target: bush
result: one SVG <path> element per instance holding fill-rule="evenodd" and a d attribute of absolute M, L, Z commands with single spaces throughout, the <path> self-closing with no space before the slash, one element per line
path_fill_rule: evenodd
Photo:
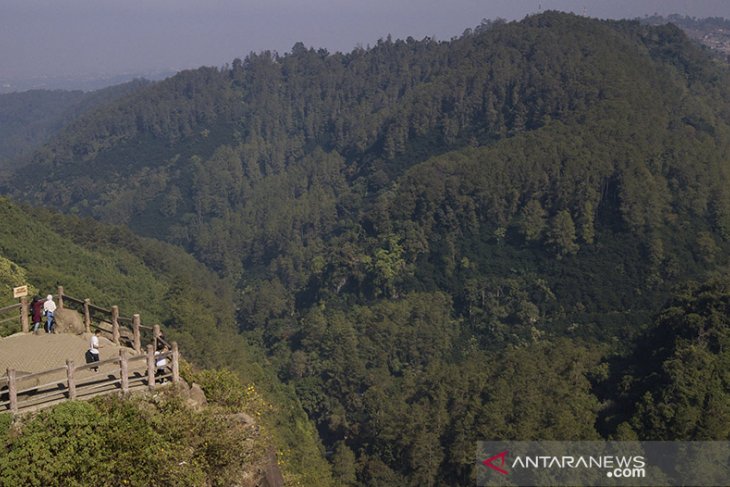
<path fill-rule="evenodd" d="M 228 407 L 238 408 L 242 406 L 246 399 L 246 391 L 237 375 L 231 371 L 226 369 L 218 370 L 204 370 L 194 375 L 194 381 L 199 383 L 206 395 L 207 400 L 215 404 Z"/>
<path fill-rule="evenodd" d="M 18 435 L 9 435 L 9 415 L 0 416 L 0 438 L 4 453 L 0 457 L 0 486 L 108 486 L 181 486 L 199 485 L 222 486 L 240 483 L 242 478 L 256 476 L 262 454 L 267 449 L 257 443 L 257 431 L 245 424 L 230 421 L 230 416 L 208 408 L 198 412 L 189 408 L 175 394 L 159 394 L 149 398 L 125 400 L 109 396 L 89 402 L 67 402 L 33 416 L 19 430 Z"/>

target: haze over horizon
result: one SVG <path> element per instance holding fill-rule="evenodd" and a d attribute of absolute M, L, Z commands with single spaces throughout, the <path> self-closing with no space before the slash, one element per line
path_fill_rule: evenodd
<path fill-rule="evenodd" d="M 372 0 L 366 3 L 349 0 L 313 0 L 305 4 L 291 0 L 271 0 L 264 3 L 247 0 L 129 0 L 122 2 L 107 0 L 68 0 L 61 2 L 50 0 L 5 0 L 0 25 L 0 80 L 64 77 L 73 78 L 181 70 L 205 65 L 221 66 L 254 51 L 271 50 L 287 53 L 296 42 L 303 42 L 306 46 L 346 52 L 357 46 L 371 45 L 390 34 L 395 38 L 432 36 L 437 39 L 448 39 L 478 25 L 482 19 L 516 19 L 545 10 L 560 10 L 601 18 L 635 18 L 656 13 L 663 15 L 676 14 L 698 17 L 730 17 L 730 2 L 719 0 L 619 0 L 608 2 L 601 0 L 455 0 L 448 2 L 432 0 Z"/>

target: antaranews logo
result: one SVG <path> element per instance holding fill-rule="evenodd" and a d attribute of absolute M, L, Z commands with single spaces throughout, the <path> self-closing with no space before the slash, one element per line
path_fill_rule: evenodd
<path fill-rule="evenodd" d="M 640 451 L 628 452 L 606 450 L 606 443 L 600 442 L 591 443 L 533 442 L 514 442 L 506 444 L 495 442 L 491 444 L 482 443 L 478 451 L 480 467 L 477 473 L 477 485 L 568 485 L 597 486 L 609 479 L 616 481 L 623 479 L 640 479 L 646 477 L 646 459 Z"/>
<path fill-rule="evenodd" d="M 476 486 L 532 486 L 545 487 L 557 485 L 590 487 L 642 485 L 648 487 L 676 487 L 690 485 L 701 487 L 730 486 L 730 461 L 730 441 L 684 442 L 633 442 L 587 441 L 567 442 L 555 441 L 521 442 L 485 441 L 476 443 Z"/>
<path fill-rule="evenodd" d="M 501 452 L 486 459 L 482 462 L 485 466 L 494 470 L 500 473 L 500 474 L 507 475 L 508 471 L 503 468 L 506 462 L 506 456 L 509 452 L 506 450 Z M 499 466 L 494 465 L 495 460 L 501 461 Z"/>

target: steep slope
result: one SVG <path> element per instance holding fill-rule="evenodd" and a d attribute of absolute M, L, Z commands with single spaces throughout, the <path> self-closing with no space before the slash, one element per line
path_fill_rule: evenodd
<path fill-rule="evenodd" d="M 264 479 L 272 471 L 282 476 L 272 457 L 271 439 L 263 427 L 252 419 L 268 412 L 269 407 L 251 386 L 245 393 L 230 393 L 241 388 L 232 374 L 205 371 L 186 378 L 202 385 L 209 399 L 207 405 L 192 406 L 186 403 L 186 388 L 166 388 L 151 394 L 137 393 L 125 398 L 108 396 L 87 401 L 68 401 L 36 414 L 27 414 L 14 418 L 8 414 L 0 414 L 0 484 L 5 485 L 34 485 L 55 486 L 78 485 L 120 485 L 142 487 L 153 485 L 177 486 L 204 485 L 268 485 Z"/>
<path fill-rule="evenodd" d="M 143 90 L 139 95 L 80 120 L 37 155 L 31 171 L 43 175 L 41 184 L 26 193 L 22 174 L 5 187 L 19 196 L 129 226 L 138 232 L 182 244 L 218 272 L 235 276 L 251 255 L 261 225 L 258 193 L 263 185 L 301 185 L 283 188 L 297 199 L 319 192 L 334 204 L 303 216 L 319 235 L 333 232 L 332 215 L 340 219 L 351 212 L 342 201 L 359 208 L 409 166 L 445 151 L 469 145 L 484 145 L 544 126 L 553 119 L 576 127 L 591 110 L 644 133 L 669 125 L 674 134 L 694 130 L 721 151 L 724 134 L 710 133 L 728 118 L 727 94 L 722 90 L 721 73 L 674 27 L 649 28 L 633 23 L 605 23 L 550 13 L 518 23 L 485 27 L 452 42 L 382 40 L 373 50 L 331 55 L 297 46 L 287 56 L 253 55 L 225 70 L 208 68 L 184 73 Z M 723 207 L 728 197 L 720 193 L 714 200 Z M 726 210 L 718 209 L 719 220 Z"/>
<path fill-rule="evenodd" d="M 79 91 L 45 90 L 35 90 L 0 95 L 0 170 L 14 169 L 25 164 L 32 153 L 61 131 L 64 127 L 83 114 L 106 103 L 110 103 L 135 92 L 148 84 L 142 79 L 88 93 Z M 32 184 L 33 178 L 28 178 L 28 184 Z"/>
<path fill-rule="evenodd" d="M 26 284 L 43 293 L 52 292 L 58 284 L 63 284 L 68 293 L 80 297 L 92 297 L 97 305 L 108 307 L 116 303 L 126 314 L 139 311 L 145 324 L 162 323 L 168 337 L 179 342 L 184 356 L 198 367 L 215 368 L 225 367 L 235 371 L 243 383 L 233 384 L 229 379 L 219 384 L 227 394 L 240 394 L 244 389 L 244 384 L 257 385 L 262 398 L 271 405 L 262 420 L 277 447 L 283 450 L 293 449 L 295 460 L 287 467 L 292 478 L 307 482 L 320 477 L 327 483 L 327 468 L 310 425 L 296 400 L 267 368 L 266 359 L 237 334 L 231 291 L 212 273 L 190 256 L 171 245 L 138 237 L 122 227 L 113 227 L 40 209 L 21 208 L 0 197 L 0 289 Z M 17 328 L 2 329 L 8 332 L 18 332 Z M 8 293 L 4 293 L 2 304 L 6 304 Z"/>
<path fill-rule="evenodd" d="M 662 25 L 670 22 L 681 28 L 690 38 L 694 39 L 715 51 L 718 57 L 726 61 L 730 61 L 730 21 L 724 18 L 719 17 L 703 18 L 696 18 L 675 14 L 667 17 L 659 16 L 652 16 L 641 19 L 642 22 L 651 25 Z"/>
<path fill-rule="evenodd" d="M 730 231 L 730 97 L 728 72 L 674 26 L 648 27 L 635 22 L 607 22 L 550 12 L 517 22 L 486 24 L 450 42 L 381 39 L 373 49 L 331 54 L 296 45 L 288 55 L 255 54 L 222 70 L 208 68 L 186 72 L 79 121 L 35 156 L 33 168 L 45 176 L 41 188 L 20 197 L 113 222 L 180 244 L 236 288 L 240 331 L 268 354 L 280 378 L 292 385 L 329 449 L 336 476 L 342 481 L 384 485 L 465 484 L 472 482 L 474 442 L 480 439 L 594 439 L 614 434 L 616 426 L 594 428 L 605 406 L 594 392 L 607 371 L 600 361 L 612 352 L 622 353 L 658 312 L 674 285 L 727 267 Z M 650 437 L 637 418 L 622 432 Z"/>
<path fill-rule="evenodd" d="M 727 372 L 730 365 L 730 324 L 728 318 L 728 289 L 727 268 L 717 276 L 700 284 L 694 283 L 682 287 L 666 304 L 652 326 L 640 337 L 626 354 L 611 361 L 612 372 L 601 388 L 601 395 L 609 406 L 602 412 L 599 427 L 614 431 L 619 439 L 645 438 L 651 441 L 730 439 L 730 377 Z"/>

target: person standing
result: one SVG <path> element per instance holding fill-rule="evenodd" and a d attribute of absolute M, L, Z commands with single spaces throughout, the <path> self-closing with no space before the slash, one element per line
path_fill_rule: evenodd
<path fill-rule="evenodd" d="M 44 302 L 39 296 L 35 296 L 32 301 L 30 306 L 31 310 L 32 317 L 33 323 L 33 334 L 37 333 L 39 327 L 42 320 L 43 312 Z"/>
<path fill-rule="evenodd" d="M 87 363 L 99 362 L 100 360 L 99 352 L 100 344 L 99 337 L 102 330 L 96 329 L 90 340 L 90 346 L 86 354 L 86 359 Z M 95 367 L 90 370 L 98 371 L 98 367 Z"/>
<path fill-rule="evenodd" d="M 53 300 L 53 295 L 49 294 L 46 299 L 43 305 L 43 309 L 46 316 L 46 322 L 45 329 L 46 333 L 52 333 L 55 327 L 54 314 L 56 310 L 57 306 Z"/>
<path fill-rule="evenodd" d="M 161 349 L 155 352 L 156 360 L 156 368 L 155 377 L 160 378 L 159 382 L 164 384 L 165 380 L 163 376 L 167 373 L 166 368 L 168 363 L 167 356 L 169 349 L 167 345 L 163 345 Z"/>

